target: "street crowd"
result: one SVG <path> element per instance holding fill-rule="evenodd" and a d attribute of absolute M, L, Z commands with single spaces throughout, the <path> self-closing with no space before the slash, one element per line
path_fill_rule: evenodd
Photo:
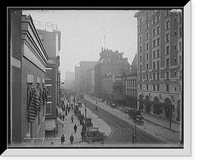
<path fill-rule="evenodd" d="M 67 120 L 67 116 L 70 115 L 70 111 L 74 111 L 75 105 L 75 103 L 78 103 L 78 100 L 74 98 L 73 97 L 72 101 L 70 96 L 66 97 L 64 97 L 61 105 L 62 109 L 62 113 L 63 112 L 61 116 L 61 114 L 59 115 L 60 119 L 64 121 L 65 120 Z M 78 125 L 76 124 L 74 124 L 73 130 L 74 128 L 74 134 L 73 134 L 71 134 L 69 139 L 72 145 L 74 142 L 74 135 L 75 133 L 76 135 L 77 131 Z M 64 134 L 63 134 L 60 139 L 61 140 L 61 144 L 65 143 L 65 138 Z M 74 123 L 74 116 L 72 113 L 70 119 L 71 119 L 71 123 Z M 84 137 L 83 129 L 81 133 L 82 141 L 83 139 L 83 135 Z"/>

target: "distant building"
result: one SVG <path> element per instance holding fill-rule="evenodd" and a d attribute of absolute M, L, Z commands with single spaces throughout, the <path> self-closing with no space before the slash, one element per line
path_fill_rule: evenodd
<path fill-rule="evenodd" d="M 66 75 L 64 83 L 64 88 L 70 90 L 74 90 L 75 84 L 74 85 L 75 77 L 75 73 L 70 71 L 65 72 Z"/>
<path fill-rule="evenodd" d="M 136 54 L 131 65 L 130 69 L 124 76 L 124 90 L 125 88 L 124 94 L 126 98 L 126 102 L 127 106 L 137 109 L 137 66 L 138 58 L 137 54 Z"/>
<path fill-rule="evenodd" d="M 102 50 L 100 54 L 100 58 L 98 62 L 95 66 L 95 95 L 98 97 L 103 97 L 103 76 L 107 75 L 106 74 L 121 75 L 127 71 L 129 69 L 130 65 L 127 60 L 127 58 L 123 58 L 123 53 L 119 53 L 118 51 L 113 52 L 112 50 L 104 49 L 102 47 Z"/>
<path fill-rule="evenodd" d="M 44 92 L 46 68 L 48 59 L 47 53 L 39 37 L 39 35 L 33 23 L 31 16 L 22 15 L 22 12 L 18 10 L 19 11 L 11 11 L 11 17 L 10 21 L 11 25 L 10 32 L 10 40 L 11 70 L 11 99 L 10 122 L 10 137 L 9 142 L 11 145 L 16 143 L 27 142 L 32 142 L 36 139 L 41 139 L 45 137 L 45 122 L 44 122 L 46 110 L 46 99 L 42 97 Z"/>
<path fill-rule="evenodd" d="M 174 12 L 169 11 L 171 10 L 140 10 L 134 15 L 137 19 L 138 24 L 137 29 L 138 27 L 138 76 L 138 108 L 139 110 L 148 112 L 155 115 L 158 115 L 164 118 L 168 118 L 176 121 L 180 121 L 180 104 L 181 100 L 182 78 L 181 79 L 182 71 L 181 67 L 182 65 L 182 24 L 183 26 L 182 17 L 182 13 Z"/>
<path fill-rule="evenodd" d="M 61 46 L 60 41 L 61 43 L 61 32 L 58 30 L 49 31 L 45 30 L 37 29 L 40 38 L 43 43 L 49 57 L 55 57 L 59 55 L 59 53 Z"/>
<path fill-rule="evenodd" d="M 80 92 L 80 66 L 75 66 L 75 90 L 76 92 Z"/>
<path fill-rule="evenodd" d="M 119 75 L 115 76 L 114 74 L 107 74 L 102 77 L 102 98 L 109 101 L 110 102 L 115 102 L 117 104 L 121 104 L 125 105 L 126 99 L 124 93 L 124 77 L 123 75 Z"/>
<path fill-rule="evenodd" d="M 86 75 L 88 70 L 92 68 L 94 68 L 94 67 L 97 62 L 95 61 L 82 61 L 78 64 L 80 64 L 80 92 L 87 93 L 87 81 L 86 77 L 87 77 Z"/>
<path fill-rule="evenodd" d="M 92 94 L 93 95 L 95 91 L 95 72 L 94 68 L 92 68 L 88 69 L 85 73 L 85 93 L 90 94 Z"/>

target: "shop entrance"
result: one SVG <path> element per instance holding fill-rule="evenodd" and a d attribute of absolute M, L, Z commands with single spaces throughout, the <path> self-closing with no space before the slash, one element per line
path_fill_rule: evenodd
<path fill-rule="evenodd" d="M 150 113 L 151 108 L 151 104 L 150 103 L 149 104 L 150 100 L 149 96 L 146 96 L 145 100 L 146 98 L 145 108 L 146 106 L 146 112 L 149 113 Z"/>
<path fill-rule="evenodd" d="M 172 101 L 168 98 L 166 98 L 165 101 L 166 105 L 163 107 L 165 107 L 166 115 L 165 117 L 168 118 L 170 118 L 172 109 L 171 102 Z"/>

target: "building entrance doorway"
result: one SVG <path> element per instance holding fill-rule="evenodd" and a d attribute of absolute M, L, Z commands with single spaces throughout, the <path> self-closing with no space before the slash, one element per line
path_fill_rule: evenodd
<path fill-rule="evenodd" d="M 169 118 L 170 118 L 172 109 L 171 102 L 172 101 L 168 98 L 166 98 L 165 101 L 166 105 L 165 106 L 166 116 L 164 117 Z"/>

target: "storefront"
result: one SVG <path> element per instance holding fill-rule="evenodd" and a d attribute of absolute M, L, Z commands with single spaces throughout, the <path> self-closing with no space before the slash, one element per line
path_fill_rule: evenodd
<path fill-rule="evenodd" d="M 159 98 L 157 97 L 154 98 L 154 101 L 151 101 L 149 97 L 150 96 L 146 96 L 144 100 L 141 94 L 139 99 L 136 100 L 139 102 L 139 111 L 145 112 L 155 115 L 159 115 L 161 117 L 166 118 L 170 118 L 170 115 L 172 118 L 172 113 L 174 110 L 174 105 L 172 105 L 171 100 L 167 98 L 164 101 L 164 103 L 160 102 Z"/>

